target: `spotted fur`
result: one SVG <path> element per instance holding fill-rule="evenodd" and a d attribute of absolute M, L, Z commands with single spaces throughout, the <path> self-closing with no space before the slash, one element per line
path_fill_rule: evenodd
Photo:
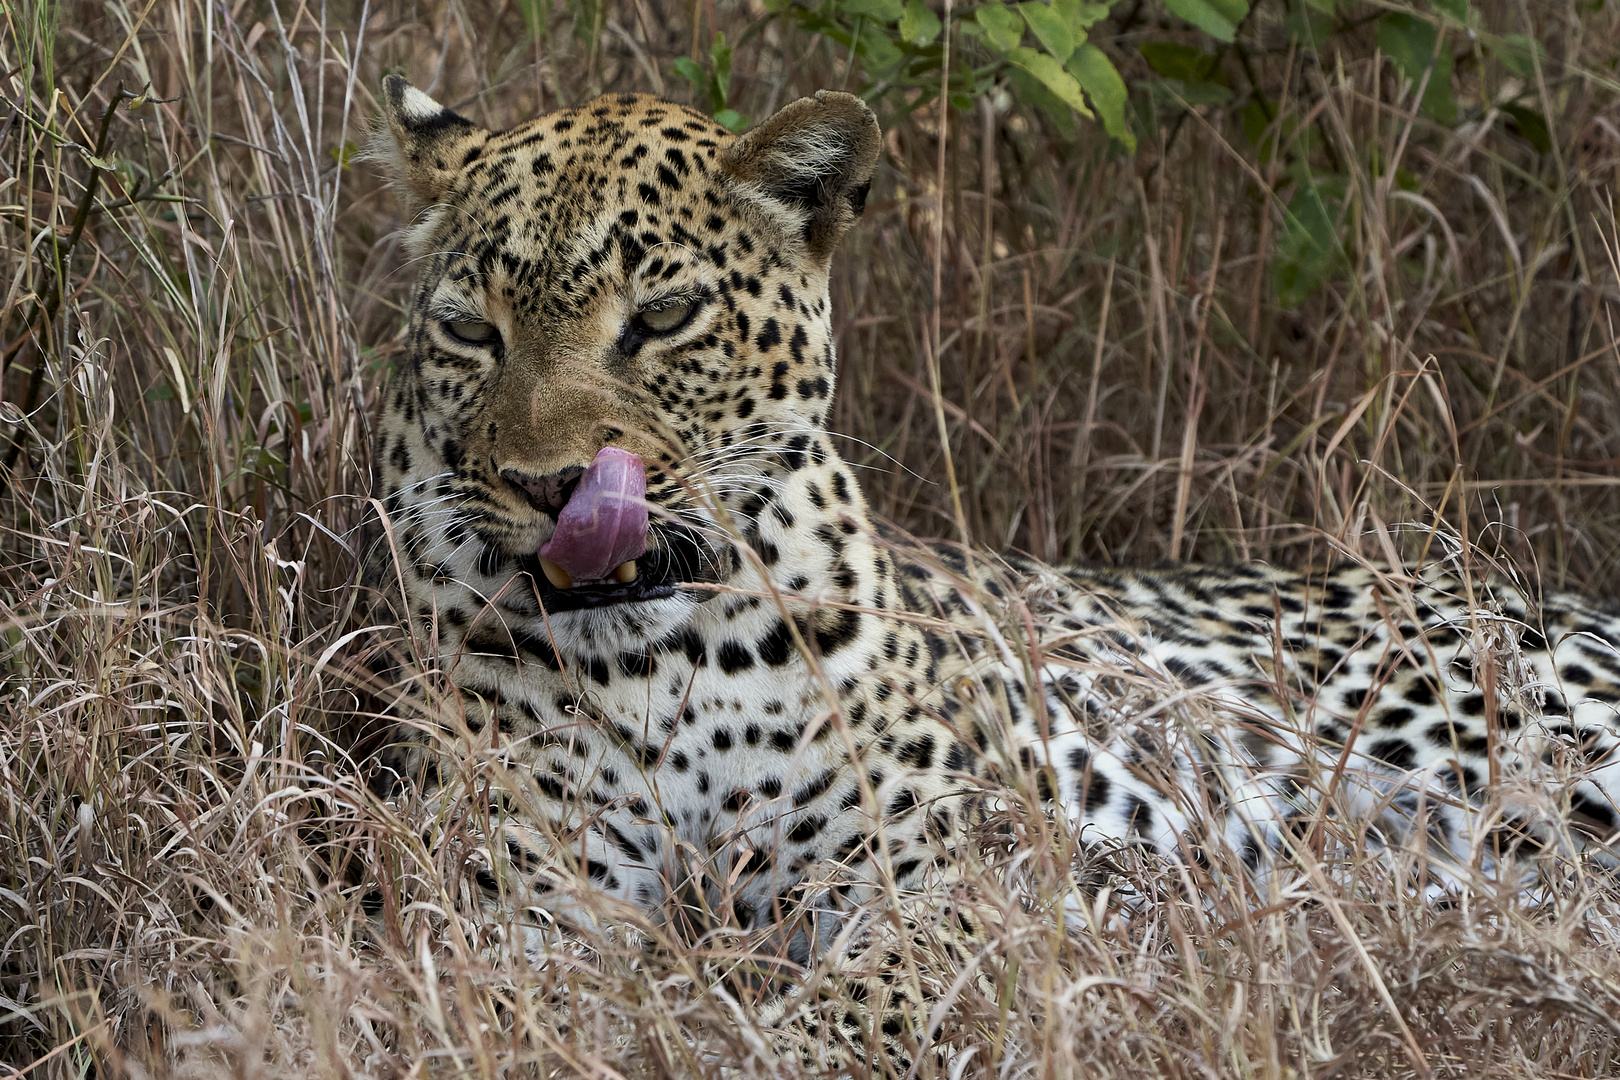
<path fill-rule="evenodd" d="M 515 906 L 569 914 L 571 881 L 650 909 L 692 878 L 695 857 L 707 882 L 731 882 L 734 911 L 745 923 L 809 912 L 820 920 L 800 942 L 824 941 L 881 880 L 912 891 L 949 872 L 993 774 L 1021 774 L 1046 795 L 1085 843 L 1130 843 L 1167 858 L 1206 859 L 1220 847 L 1262 877 L 1325 810 L 1364 827 L 1370 844 L 1421 847 L 1438 869 L 1494 866 L 1501 839 L 1547 841 L 1569 819 L 1600 841 L 1616 831 L 1620 619 L 1573 595 L 1532 596 L 1505 579 L 1347 567 L 1313 573 L 1244 566 L 1133 571 L 1053 566 L 909 540 L 881 530 L 825 428 L 836 373 L 827 274 L 837 240 L 861 212 L 881 144 L 875 119 L 855 97 L 827 92 L 794 103 L 741 137 L 694 111 L 638 95 L 610 96 L 491 134 L 390 76 L 384 158 L 415 215 L 408 235 L 418 273 L 405 355 L 385 395 L 376 447 L 397 569 L 413 632 L 460 692 L 472 741 L 461 752 L 497 756 L 529 785 L 503 817 L 504 888 Z M 547 584 L 535 558 L 569 482 L 608 443 L 647 462 L 652 545 L 632 600 L 607 590 L 589 604 Z M 646 314 L 675 306 L 692 313 L 674 332 L 648 332 Z"/>

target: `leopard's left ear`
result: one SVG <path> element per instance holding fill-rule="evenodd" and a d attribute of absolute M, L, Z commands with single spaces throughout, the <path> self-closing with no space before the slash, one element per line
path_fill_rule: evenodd
<path fill-rule="evenodd" d="M 748 191 L 770 206 L 801 221 L 805 242 L 816 257 L 827 260 L 846 230 L 861 215 L 881 147 L 881 131 L 874 115 L 862 100 L 845 92 L 821 91 L 811 98 L 796 100 L 739 138 L 723 154 L 721 166 Z"/>
<path fill-rule="evenodd" d="M 394 186 L 404 194 L 414 211 L 442 200 L 455 176 L 476 158 L 490 133 L 431 98 L 398 74 L 390 74 L 383 81 L 383 104 L 387 128 L 374 139 L 367 156 L 382 163 Z"/>

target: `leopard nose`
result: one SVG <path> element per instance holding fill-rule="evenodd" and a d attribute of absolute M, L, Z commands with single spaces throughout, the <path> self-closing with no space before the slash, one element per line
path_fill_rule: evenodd
<path fill-rule="evenodd" d="M 500 477 L 522 491 L 533 507 L 555 518 L 572 496 L 585 470 L 583 466 L 571 466 L 543 475 L 511 467 L 500 469 Z"/>

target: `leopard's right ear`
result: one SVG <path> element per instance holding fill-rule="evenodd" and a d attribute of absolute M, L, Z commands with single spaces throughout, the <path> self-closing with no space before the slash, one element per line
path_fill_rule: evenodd
<path fill-rule="evenodd" d="M 872 111 L 861 99 L 846 93 L 825 90 L 789 104 L 733 142 L 723 153 L 720 166 L 754 199 L 797 222 L 811 254 L 822 261 L 828 260 L 842 235 L 862 213 L 882 146 L 881 130 Z"/>
<path fill-rule="evenodd" d="M 382 99 L 387 128 L 377 132 L 365 156 L 381 163 L 391 181 L 416 211 L 442 200 L 455 176 L 479 156 L 490 133 L 439 103 L 398 74 L 384 77 Z"/>

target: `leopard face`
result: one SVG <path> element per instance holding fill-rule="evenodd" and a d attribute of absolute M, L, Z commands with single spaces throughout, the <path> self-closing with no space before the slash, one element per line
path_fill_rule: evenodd
<path fill-rule="evenodd" d="M 830 456 L 822 434 L 835 379 L 827 274 L 836 241 L 862 210 L 880 140 L 875 120 L 858 98 L 826 93 L 796 103 L 741 138 L 692 110 L 643 96 L 619 95 L 551 114 L 499 134 L 482 130 L 396 77 L 385 85 L 391 141 L 384 152 L 416 217 L 406 236 L 418 270 L 405 357 L 386 397 L 379 451 L 384 486 L 415 612 L 432 611 L 453 635 L 489 604 L 520 621 L 546 616 L 553 647 L 587 646 L 607 638 L 646 643 L 678 631 L 715 593 L 682 585 L 762 586 L 760 556 L 774 553 L 767 531 L 793 517 L 789 477 L 808 461 Z M 538 557 L 580 476 L 607 445 L 635 454 L 645 466 L 650 523 L 647 551 L 611 580 L 559 588 Z M 847 481 L 836 484 L 852 509 L 856 493 Z"/>

